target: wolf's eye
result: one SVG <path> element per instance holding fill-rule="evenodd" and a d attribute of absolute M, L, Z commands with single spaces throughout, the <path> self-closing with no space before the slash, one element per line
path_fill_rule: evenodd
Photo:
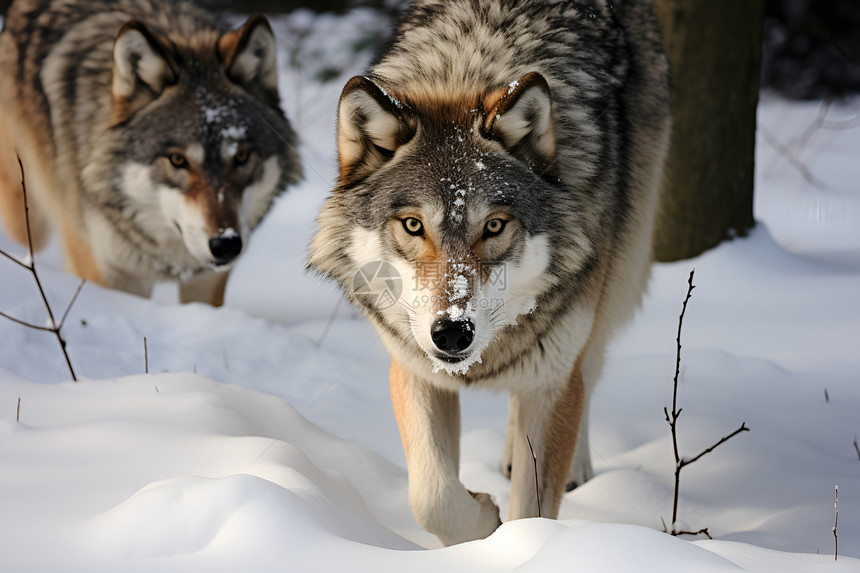
<path fill-rule="evenodd" d="M 240 148 L 236 153 L 234 157 L 234 162 L 236 166 L 241 166 L 247 163 L 250 158 L 251 154 L 251 150 L 244 148 L 245 149 Z"/>
<path fill-rule="evenodd" d="M 424 232 L 422 223 L 418 218 L 409 217 L 402 220 L 403 226 L 407 233 L 414 236 L 421 236 Z"/>
<path fill-rule="evenodd" d="M 168 159 L 172 166 L 178 169 L 187 169 L 189 166 L 188 162 L 186 158 L 183 154 L 177 152 L 173 152 L 168 155 Z"/>
<path fill-rule="evenodd" d="M 485 225 L 483 236 L 485 238 L 496 236 L 500 234 L 504 229 L 506 225 L 505 219 L 495 218 L 488 221 Z"/>

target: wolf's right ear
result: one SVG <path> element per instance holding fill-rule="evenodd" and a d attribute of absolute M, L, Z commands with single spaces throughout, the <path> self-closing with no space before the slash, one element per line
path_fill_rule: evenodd
<path fill-rule="evenodd" d="M 340 185 L 347 185 L 363 178 L 375 171 L 391 158 L 396 150 L 410 140 L 415 132 L 415 122 L 407 106 L 391 97 L 371 80 L 362 76 L 356 76 L 347 82 L 340 98 L 338 113 L 338 135 L 339 179 Z"/>
<path fill-rule="evenodd" d="M 163 44 L 151 33 L 145 25 L 137 21 L 130 21 L 121 28 L 115 41 L 113 52 L 113 73 L 111 85 L 114 105 L 113 116 L 114 123 L 120 123 L 159 96 L 167 86 L 175 82 L 177 78 L 176 66 L 170 52 L 170 47 Z"/>

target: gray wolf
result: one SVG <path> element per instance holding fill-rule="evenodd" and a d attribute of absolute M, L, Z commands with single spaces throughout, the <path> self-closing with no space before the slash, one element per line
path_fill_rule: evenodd
<path fill-rule="evenodd" d="M 410 503 L 417 522 L 449 545 L 488 536 L 500 524 L 499 509 L 487 494 L 468 491 L 459 479 L 459 389 L 467 386 L 509 392 L 509 420 L 502 468 L 512 478 L 508 520 L 538 515 L 537 481 L 542 516 L 556 518 L 566 485 L 586 481 L 592 474 L 587 442 L 587 402 L 602 369 L 607 341 L 638 305 L 649 275 L 653 223 L 670 125 L 669 68 L 648 0 L 517 1 L 513 0 L 418 0 L 407 11 L 391 45 L 366 75 L 352 78 L 343 89 L 338 111 L 339 181 L 318 215 L 318 230 L 310 245 L 309 268 L 340 283 L 347 296 L 365 310 L 391 355 L 390 390 L 408 465 Z"/>
<path fill-rule="evenodd" d="M 295 135 L 279 106 L 274 37 L 265 17 L 253 16 L 237 31 L 192 4 L 162 0 L 16 0 L 9 10 L 0 39 L 0 208 L 9 236 L 26 245 L 20 173 L 15 154 L 21 156 L 26 180 L 34 247 L 44 246 L 53 227 L 61 236 L 67 269 L 95 283 L 148 297 L 155 280 L 179 280 L 181 300 L 221 304 L 229 269 L 247 245 L 249 233 L 267 213 L 274 198 L 301 175 Z"/>

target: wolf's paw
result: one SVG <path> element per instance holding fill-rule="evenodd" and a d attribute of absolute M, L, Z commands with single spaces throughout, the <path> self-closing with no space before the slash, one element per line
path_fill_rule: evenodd
<path fill-rule="evenodd" d="M 487 537 L 493 533 L 501 524 L 499 509 L 492 499 L 490 495 L 486 493 L 474 492 L 467 490 L 470 494 L 480 505 L 480 516 L 479 525 L 475 539 L 482 539 Z"/>
<path fill-rule="evenodd" d="M 437 533 L 441 541 L 447 546 L 485 538 L 492 534 L 501 524 L 498 507 L 493 501 L 489 494 L 472 492 L 467 490 L 473 500 L 477 502 L 477 507 L 473 506 L 448 524 L 448 534 Z M 460 508 L 465 511 L 468 508 Z"/>

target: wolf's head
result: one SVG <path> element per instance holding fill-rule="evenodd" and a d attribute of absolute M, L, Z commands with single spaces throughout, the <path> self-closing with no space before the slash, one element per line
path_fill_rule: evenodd
<path fill-rule="evenodd" d="M 556 226 L 569 225 L 574 209 L 554 173 L 556 146 L 551 95 L 546 80 L 535 72 L 509 84 L 466 98 L 400 93 L 381 87 L 380 80 L 357 76 L 348 83 L 341 96 L 338 119 L 339 184 L 319 215 L 320 228 L 312 243 L 310 266 L 339 281 L 350 298 L 364 306 L 386 338 L 423 351 L 435 368 L 454 374 L 464 374 L 505 330 L 522 320 L 570 267 L 583 264 L 589 248 L 573 227 L 562 232 Z M 579 250 L 579 257 L 555 257 L 561 248 Z M 562 246 L 560 236 L 572 244 Z"/>
<path fill-rule="evenodd" d="M 246 246 L 249 233 L 267 212 L 275 196 L 300 176 L 295 135 L 279 107 L 274 38 L 266 18 L 255 15 L 238 30 L 222 31 L 201 25 L 184 36 L 164 33 L 152 25 L 133 20 L 122 27 L 114 43 L 111 87 L 112 107 L 110 158 L 96 163 L 111 163 L 115 204 L 149 236 L 164 242 L 156 246 L 170 266 L 170 251 L 183 244 L 187 252 L 178 260 L 194 260 L 196 269 L 227 269 Z"/>

